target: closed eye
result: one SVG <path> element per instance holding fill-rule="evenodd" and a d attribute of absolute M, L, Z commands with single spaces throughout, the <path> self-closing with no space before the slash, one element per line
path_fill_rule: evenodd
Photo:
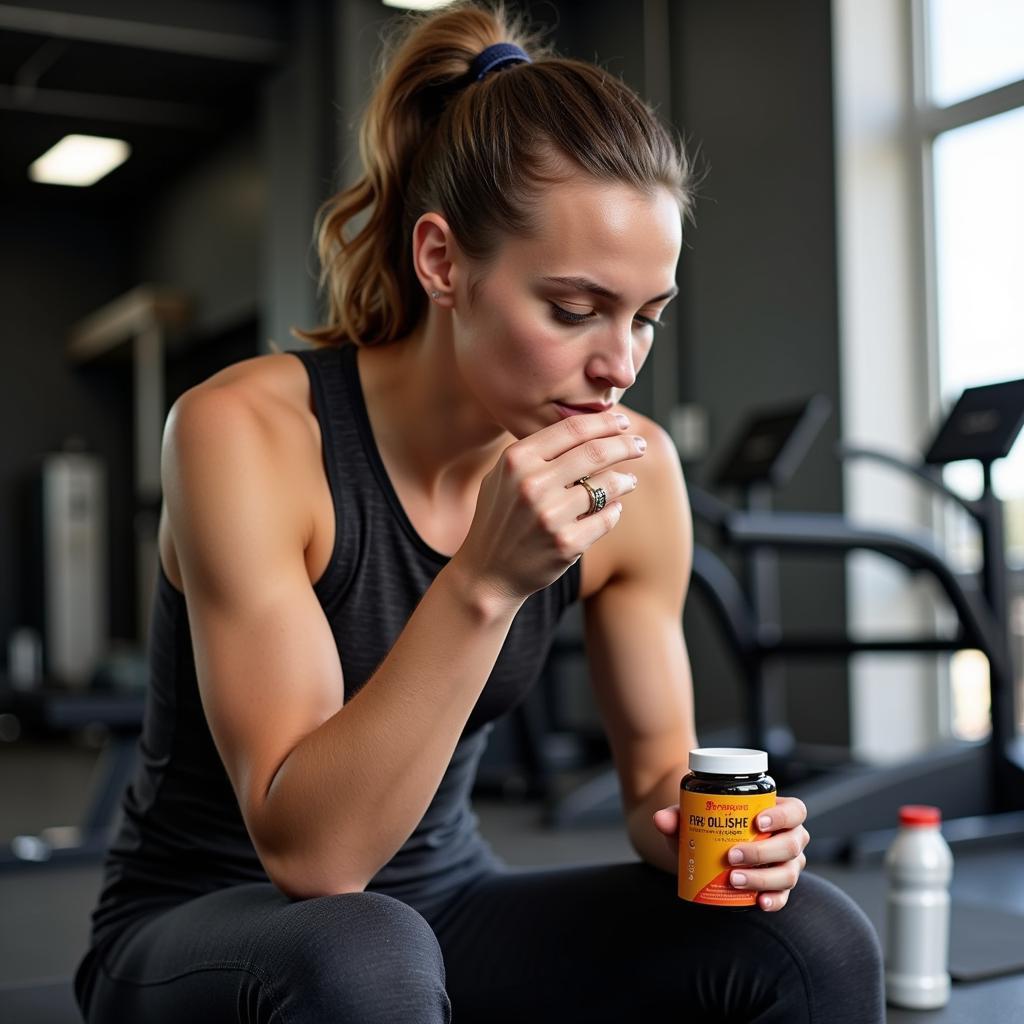
<path fill-rule="evenodd" d="M 652 318 L 644 317 L 638 314 L 634 318 L 645 324 L 655 327 L 663 327 L 665 322 Z"/>
<path fill-rule="evenodd" d="M 577 314 L 570 311 L 566 310 L 554 303 L 551 303 L 555 318 L 562 322 L 572 324 L 578 324 L 591 319 L 597 315 L 593 312 L 586 314 Z M 653 327 L 660 327 L 664 326 L 664 322 L 637 314 L 634 318 L 645 325 L 649 325 Z"/>

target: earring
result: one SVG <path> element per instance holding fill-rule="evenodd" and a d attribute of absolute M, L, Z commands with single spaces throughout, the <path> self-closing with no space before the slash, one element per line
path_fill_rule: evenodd
<path fill-rule="evenodd" d="M 440 296 L 440 291 L 436 290 L 432 290 L 430 294 L 432 299 L 437 300 Z"/>

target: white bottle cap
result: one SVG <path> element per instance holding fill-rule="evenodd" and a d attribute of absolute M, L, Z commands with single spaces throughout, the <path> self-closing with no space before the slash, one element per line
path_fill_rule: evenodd
<path fill-rule="evenodd" d="M 757 749 L 717 747 L 714 748 L 699 748 L 689 752 L 689 767 L 692 771 L 728 775 L 744 775 L 766 772 L 768 767 L 768 753 Z"/>

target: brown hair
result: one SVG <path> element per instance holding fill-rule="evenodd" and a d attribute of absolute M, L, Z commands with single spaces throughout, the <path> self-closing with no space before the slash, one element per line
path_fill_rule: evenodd
<path fill-rule="evenodd" d="M 320 346 L 384 344 L 407 335 L 422 317 L 427 298 L 412 266 L 411 229 L 423 212 L 434 210 L 444 215 L 462 251 L 477 265 L 469 294 L 508 233 L 530 238 L 536 227 L 534 202 L 542 186 L 581 172 L 594 180 L 629 184 L 648 196 L 660 185 L 675 197 L 682 217 L 692 217 L 693 180 L 683 143 L 623 81 L 593 63 L 557 56 L 518 15 L 508 14 L 502 0 L 490 4 L 460 0 L 436 11 L 403 15 L 384 42 L 373 93 L 359 125 L 359 150 L 365 174 L 324 203 L 317 215 L 316 235 L 321 264 L 320 287 L 329 293 L 329 323 L 311 331 L 292 329 L 293 334 Z M 466 74 L 475 55 L 498 41 L 518 44 L 533 62 L 507 65 L 470 84 Z M 346 237 L 345 226 L 366 209 L 369 213 L 363 225 Z"/>

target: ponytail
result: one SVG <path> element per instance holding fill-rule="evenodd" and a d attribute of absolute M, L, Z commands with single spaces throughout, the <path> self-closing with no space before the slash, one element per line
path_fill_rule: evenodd
<path fill-rule="evenodd" d="M 487 6 L 475 0 L 457 0 L 435 12 L 408 14 L 399 19 L 381 54 L 374 90 L 358 129 L 363 176 L 323 204 L 316 218 L 316 240 L 321 263 L 320 286 L 329 297 L 328 323 L 311 331 L 292 329 L 293 334 L 318 346 L 386 344 L 407 335 L 419 324 L 427 302 L 411 258 L 411 229 L 422 214 L 432 209 L 444 214 L 462 251 L 482 268 L 495 256 L 503 237 L 513 233 L 530 238 L 536 231 L 531 204 L 543 184 L 565 180 L 580 171 L 596 180 L 627 183 L 648 194 L 660 185 L 673 193 L 683 217 L 691 214 L 691 171 L 680 139 L 668 131 L 653 112 L 624 82 L 592 63 L 557 57 L 519 17 L 508 14 L 501 0 Z M 531 63 L 511 63 L 476 82 L 467 74 L 476 56 L 489 45 L 512 42 L 530 55 Z M 350 224 L 365 210 L 368 217 L 359 229 Z"/>

